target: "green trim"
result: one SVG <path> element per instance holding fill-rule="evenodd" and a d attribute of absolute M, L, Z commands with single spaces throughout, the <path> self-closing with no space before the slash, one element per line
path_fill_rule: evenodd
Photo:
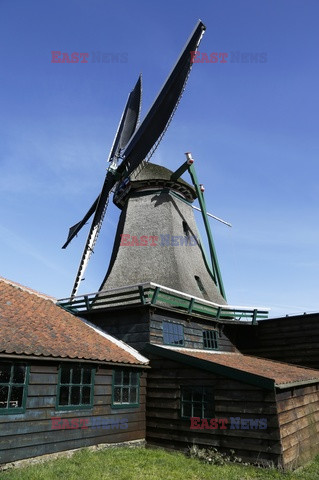
<path fill-rule="evenodd" d="M 158 295 L 160 291 L 160 287 L 156 287 L 153 294 L 151 301 L 151 304 L 156 304 L 156 303 L 158 296 Z"/>
<path fill-rule="evenodd" d="M 162 322 L 163 344 L 165 345 L 175 346 L 184 346 L 185 342 L 184 325 L 178 322 L 175 322 L 164 320 Z M 164 342 L 164 323 L 167 324 L 177 325 L 181 327 L 182 327 L 182 343 L 170 343 Z M 178 335 L 173 332 L 167 332 L 168 337 L 169 336 L 171 336 Z"/>
<path fill-rule="evenodd" d="M 127 371 L 127 369 L 116 369 L 118 370 L 113 370 L 112 379 L 112 403 L 111 408 L 118 409 L 131 408 L 135 408 L 140 406 L 140 373 L 133 369 L 129 369 L 129 383 L 124 385 L 123 381 L 123 377 L 124 371 Z M 138 401 L 134 403 L 115 403 L 114 400 L 114 393 L 115 387 L 128 388 L 130 393 L 130 388 L 134 388 L 137 387 L 137 397 Z M 115 372 L 121 372 L 122 377 L 122 381 L 121 384 L 115 384 Z M 134 373 L 137 375 L 137 383 L 136 385 L 131 383 L 131 374 Z"/>
<path fill-rule="evenodd" d="M 15 408 L 8 408 L 0 409 L 0 415 L 4 415 L 21 414 L 25 413 L 26 407 L 26 403 L 28 392 L 29 378 L 30 370 L 30 366 L 25 363 L 21 362 L 7 361 L 2 361 L 0 362 L 11 365 L 10 378 L 9 382 L 0 383 L 0 387 L 3 386 L 9 386 L 8 396 L 8 400 L 11 395 L 11 391 L 13 386 L 23 387 L 22 403 L 21 407 Z M 13 374 L 13 369 L 15 365 L 20 365 L 26 367 L 24 382 L 22 383 L 15 383 L 11 381 Z"/>
<path fill-rule="evenodd" d="M 219 266 L 217 255 L 209 222 L 206 214 L 207 210 L 203 193 L 200 188 L 195 170 L 193 164 L 188 166 L 188 170 L 195 188 L 196 192 L 200 205 L 202 216 L 204 223 L 208 240 L 210 252 L 213 271 L 213 274 L 216 279 L 216 283 L 219 289 L 222 296 L 226 301 L 226 296 L 222 279 L 221 272 Z"/>
<path fill-rule="evenodd" d="M 96 370 L 95 368 L 88 365 L 77 364 L 75 363 L 70 365 L 62 363 L 59 365 L 58 378 L 56 400 L 56 411 L 68 411 L 89 409 L 93 409 L 94 399 L 95 374 Z M 59 405 L 60 395 L 60 388 L 63 386 L 69 386 L 69 403 L 70 401 L 70 387 L 74 386 L 81 387 L 86 386 L 90 386 L 90 404 L 81 404 L 75 405 L 71 404 L 65 405 Z M 71 382 L 61 385 L 61 376 L 62 368 L 70 368 L 70 379 L 73 372 L 73 367 L 81 368 L 81 381 L 78 385 Z M 89 384 L 83 383 L 83 368 L 91 369 L 91 383 Z M 82 389 L 80 389 L 80 399 L 82 396 Z"/>
<path fill-rule="evenodd" d="M 152 344 L 146 344 L 143 352 L 151 353 L 197 368 L 201 369 L 245 383 L 269 390 L 274 390 L 275 386 L 275 380 L 255 374 L 254 374 L 234 368 L 218 364 L 211 361 L 201 359 L 188 355 L 187 353 L 174 351 L 163 347 Z"/>
<path fill-rule="evenodd" d="M 173 181 L 177 181 L 186 170 L 188 169 L 189 165 L 187 159 L 176 171 L 172 173 L 170 179 Z"/>

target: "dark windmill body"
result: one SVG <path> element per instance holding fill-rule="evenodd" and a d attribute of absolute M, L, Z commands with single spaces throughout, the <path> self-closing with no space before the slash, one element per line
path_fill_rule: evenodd
<path fill-rule="evenodd" d="M 100 194 L 82 221 L 71 228 L 65 247 L 93 214 L 93 219 L 71 297 L 59 301 L 60 305 L 134 348 L 151 361 L 147 375 L 146 418 L 146 440 L 148 444 L 183 450 L 194 444 L 206 447 L 216 447 L 225 452 L 235 449 L 237 455 L 247 461 L 279 465 L 287 468 L 305 461 L 319 450 L 317 434 L 319 430 L 319 371 L 244 355 L 240 347 L 248 326 L 250 334 L 258 329 L 258 320 L 267 316 L 267 310 L 250 307 L 230 306 L 227 302 L 208 221 L 202 186 L 198 183 L 191 155 L 176 172 L 147 162 L 161 139 L 176 109 L 192 66 L 191 53 L 197 48 L 206 27 L 199 21 L 172 71 L 146 117 L 137 129 L 141 87 L 140 78 L 128 99 L 109 158 L 110 165 Z M 111 192 L 115 204 L 122 210 L 114 243 L 111 260 L 100 289 L 92 294 L 77 296 L 79 284 L 98 235 Z M 113 383 L 112 397 L 116 404 L 133 412 L 137 404 L 130 401 L 131 390 L 136 400 L 137 384 L 132 385 L 130 376 Z M 199 202 L 208 237 L 210 260 L 205 254 L 193 214 L 192 204 L 196 198 Z M 187 171 L 193 186 L 180 178 Z M 109 410 L 113 414 L 113 402 Z M 295 401 L 299 410 L 294 410 Z"/>
<path fill-rule="evenodd" d="M 119 222 L 113 251 L 109 268 L 100 290 L 106 290 L 144 283 L 151 282 L 220 304 L 226 304 L 225 300 L 219 291 L 209 267 L 209 261 L 206 257 L 199 235 L 192 207 L 192 203 L 196 197 L 195 189 L 181 179 L 172 180 L 172 172 L 164 167 L 149 163 L 125 185 L 125 189 L 114 195 L 114 202 L 122 211 Z"/>

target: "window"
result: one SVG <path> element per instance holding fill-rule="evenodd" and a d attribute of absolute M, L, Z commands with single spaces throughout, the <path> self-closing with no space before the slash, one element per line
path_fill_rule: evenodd
<path fill-rule="evenodd" d="M 184 235 L 188 237 L 190 232 L 189 226 L 188 225 L 186 221 L 184 219 L 182 223 L 183 227 Z"/>
<path fill-rule="evenodd" d="M 195 279 L 197 283 L 199 289 L 202 293 L 206 293 L 206 291 L 201 280 L 199 276 L 195 275 Z"/>
<path fill-rule="evenodd" d="M 196 386 L 192 387 L 184 386 L 181 389 L 181 417 L 184 418 L 196 417 L 205 418 L 214 418 L 214 405 L 213 388 L 211 387 Z"/>
<path fill-rule="evenodd" d="M 59 372 L 58 390 L 57 399 L 57 410 L 74 409 L 81 409 L 93 407 L 94 383 L 95 368 L 90 367 L 86 367 L 79 365 L 61 365 Z"/>
<path fill-rule="evenodd" d="M 203 347 L 206 349 L 218 349 L 218 332 L 215 330 L 204 330 L 203 333 Z"/>
<path fill-rule="evenodd" d="M 183 325 L 175 323 L 167 322 L 163 321 L 163 343 L 169 345 L 184 345 L 184 329 Z"/>
<path fill-rule="evenodd" d="M 27 393 L 27 388 L 29 372 L 29 368 L 25 365 L 16 363 L 0 363 L 0 414 L 9 414 L 24 413 Z"/>
<path fill-rule="evenodd" d="M 120 408 L 139 406 L 139 386 L 140 384 L 139 373 L 135 371 L 125 369 L 123 370 L 115 370 L 113 374 L 112 404 L 113 407 Z"/>

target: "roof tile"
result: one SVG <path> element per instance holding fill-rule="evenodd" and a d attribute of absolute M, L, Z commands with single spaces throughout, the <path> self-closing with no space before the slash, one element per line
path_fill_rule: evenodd
<path fill-rule="evenodd" d="M 146 364 L 148 360 L 131 347 L 111 337 L 86 321 L 74 316 L 55 304 L 53 297 L 49 297 L 7 280 L 0 277 L 0 352 L 10 354 L 19 354 L 89 360 L 130 364 Z"/>

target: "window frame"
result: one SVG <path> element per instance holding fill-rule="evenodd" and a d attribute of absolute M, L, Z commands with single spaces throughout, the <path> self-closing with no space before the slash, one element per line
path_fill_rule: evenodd
<path fill-rule="evenodd" d="M 93 408 L 94 402 L 94 395 L 95 379 L 96 367 L 79 363 L 80 364 L 74 364 L 68 365 L 61 363 L 59 366 L 58 374 L 58 378 L 56 398 L 56 410 L 59 411 L 88 410 Z M 91 388 L 90 395 L 90 404 L 66 405 L 59 405 L 60 397 L 60 392 L 61 386 L 78 386 L 82 387 L 85 386 L 89 386 L 89 384 Z M 61 384 L 62 367 L 68 367 L 71 369 L 73 374 L 73 367 L 84 369 L 85 368 L 91 368 L 91 384 L 83 383 L 83 380 L 79 384 L 69 383 L 65 383 Z M 81 370 L 81 381 L 83 378 L 83 373 Z M 71 379 L 71 373 L 70 376 Z"/>
<path fill-rule="evenodd" d="M 180 415 L 181 419 L 188 420 L 193 417 L 198 417 L 198 415 L 194 415 L 194 403 L 197 403 L 193 399 L 193 389 L 202 389 L 202 396 L 203 397 L 205 389 L 210 389 L 212 398 L 212 416 L 208 417 L 202 414 L 205 413 L 205 403 L 209 402 L 203 402 L 203 398 L 202 398 L 201 405 L 202 415 L 198 418 L 205 418 L 208 420 L 215 417 L 215 406 L 214 387 L 207 385 L 180 385 Z M 183 395 L 186 389 L 192 390 L 192 397 L 191 401 L 187 401 L 183 399 Z M 186 403 L 191 404 L 191 416 L 184 415 L 184 404 Z"/>
<path fill-rule="evenodd" d="M 217 329 L 206 329 L 202 331 L 203 335 L 203 348 L 207 350 L 219 350 L 219 340 L 218 342 L 219 337 L 219 333 Z M 211 332 L 214 332 L 215 335 L 215 339 L 207 338 L 205 339 L 205 333 L 207 337 L 207 333 L 211 334 Z M 212 344 L 213 343 L 217 344 L 216 345 L 216 347 L 210 346 L 205 346 L 205 340 L 209 342 Z"/>
<path fill-rule="evenodd" d="M 0 415 L 24 414 L 26 410 L 26 404 L 28 393 L 29 380 L 30 370 L 30 365 L 22 362 L 8 361 L 1 361 L 2 364 L 7 364 L 11 365 L 10 378 L 9 382 L 0 382 L 0 386 L 9 386 L 8 397 L 9 399 L 11 392 L 12 386 L 19 386 L 19 387 L 23 386 L 23 390 L 22 403 L 21 407 L 16 408 L 12 407 L 6 408 L 0 408 Z M 25 374 L 24 383 L 15 383 L 11 381 L 13 369 L 15 365 L 25 366 Z"/>
<path fill-rule="evenodd" d="M 140 406 L 140 382 L 141 376 L 140 372 L 135 370 L 136 369 L 128 369 L 130 376 L 130 382 L 128 385 L 123 383 L 123 375 L 124 371 L 127 371 L 127 369 L 120 368 L 118 369 L 113 369 L 112 380 L 112 401 L 111 408 L 121 409 L 126 408 L 135 408 Z M 114 397 L 115 387 L 119 387 L 123 388 L 124 385 L 127 389 L 128 386 L 129 390 L 132 387 L 137 387 L 137 402 L 133 403 L 114 403 Z M 122 374 L 122 383 L 120 384 L 115 384 L 115 373 L 120 371 Z M 136 373 L 137 375 L 137 385 L 131 384 L 131 373 Z"/>
<path fill-rule="evenodd" d="M 176 322 L 171 322 L 163 319 L 162 324 L 163 343 L 164 345 L 179 346 L 184 346 L 185 344 L 185 340 L 184 325 L 180 323 Z M 182 327 L 182 343 L 166 342 L 164 340 L 164 324 L 173 325 L 177 325 L 181 327 Z M 168 335 L 174 335 L 174 333 L 172 333 L 168 332 Z"/>

